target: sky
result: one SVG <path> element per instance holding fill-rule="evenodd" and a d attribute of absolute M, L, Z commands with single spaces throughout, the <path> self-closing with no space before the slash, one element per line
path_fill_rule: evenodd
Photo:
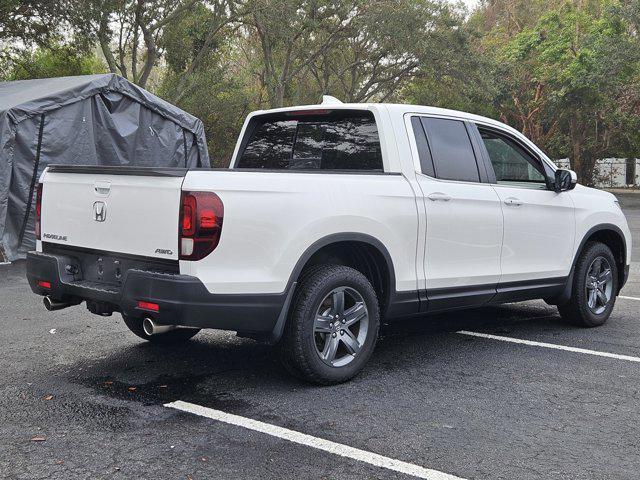
<path fill-rule="evenodd" d="M 468 8 L 470 10 L 474 8 L 479 2 L 479 0 L 461 0 Z"/>

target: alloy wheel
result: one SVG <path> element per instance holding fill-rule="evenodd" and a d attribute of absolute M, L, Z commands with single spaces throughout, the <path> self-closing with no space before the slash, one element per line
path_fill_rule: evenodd
<path fill-rule="evenodd" d="M 323 299 L 318 308 L 314 320 L 314 339 L 317 353 L 323 362 L 334 367 L 341 367 L 350 363 L 356 357 L 366 341 L 369 324 L 369 314 L 362 295 L 352 288 L 348 287 L 339 287 L 334 289 Z"/>
<path fill-rule="evenodd" d="M 613 279 L 611 266 L 608 260 L 602 256 L 598 256 L 593 261 L 587 271 L 586 286 L 586 298 L 589 309 L 596 315 L 602 314 L 606 309 L 613 295 Z"/>

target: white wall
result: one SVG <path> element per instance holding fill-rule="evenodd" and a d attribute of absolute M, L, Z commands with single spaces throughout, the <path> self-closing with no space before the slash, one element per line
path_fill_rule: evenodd
<path fill-rule="evenodd" d="M 617 188 L 634 186 L 640 188 L 640 159 L 635 160 L 636 165 L 635 172 L 635 181 L 631 184 L 627 184 L 627 163 L 626 159 L 614 158 L 601 159 L 596 161 L 595 172 L 595 176 L 596 186 L 600 188 Z M 571 168 L 569 159 L 560 159 L 555 161 L 556 165 L 561 168 Z"/>

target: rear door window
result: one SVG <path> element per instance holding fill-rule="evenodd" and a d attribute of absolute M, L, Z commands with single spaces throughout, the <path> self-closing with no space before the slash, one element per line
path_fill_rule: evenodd
<path fill-rule="evenodd" d="M 348 170 L 383 171 L 383 165 L 379 137 L 375 120 L 371 112 L 339 111 L 319 114 L 286 114 L 268 115 L 256 117 L 247 130 L 248 137 L 235 168 L 310 170 Z"/>
<path fill-rule="evenodd" d="M 480 182 L 480 177 L 477 162 L 469 135 L 463 121 L 423 117 L 421 121 L 427 136 L 429 149 L 432 159 L 436 178 L 447 180 L 474 182 Z"/>

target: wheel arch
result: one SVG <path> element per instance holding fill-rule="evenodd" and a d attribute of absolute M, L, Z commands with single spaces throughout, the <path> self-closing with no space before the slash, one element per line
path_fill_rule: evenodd
<path fill-rule="evenodd" d="M 572 275 L 575 268 L 576 263 L 579 257 L 582 253 L 587 243 L 591 241 L 597 241 L 606 245 L 610 248 L 616 261 L 618 273 L 618 291 L 622 288 L 625 278 L 625 271 L 627 251 L 626 240 L 624 234 L 620 228 L 613 224 L 599 224 L 589 229 L 583 237 L 576 251 L 572 265 Z"/>
<path fill-rule="evenodd" d="M 288 318 L 293 294 L 305 268 L 319 263 L 325 253 L 328 261 L 353 267 L 354 261 L 334 261 L 341 257 L 348 260 L 349 249 L 343 251 L 344 247 L 356 247 L 366 249 L 373 255 L 364 264 L 369 266 L 371 270 L 363 272 L 361 268 L 355 267 L 371 281 L 380 301 L 380 313 L 382 318 L 395 295 L 395 271 L 393 261 L 389 252 L 382 242 L 371 235 L 356 232 L 331 234 L 317 240 L 306 249 L 296 263 L 290 275 L 286 289 L 286 299 L 274 328 L 266 341 L 274 345 L 280 341 Z M 334 255 L 339 250 L 343 255 Z"/>
<path fill-rule="evenodd" d="M 394 264 L 391 256 L 388 250 L 380 240 L 368 234 L 352 232 L 332 234 L 318 240 L 308 247 L 298 260 L 290 276 L 288 284 L 290 286 L 297 282 L 305 268 L 321 263 L 337 263 L 352 267 L 364 274 L 371 282 L 378 295 L 382 314 L 387 308 L 396 284 Z"/>

